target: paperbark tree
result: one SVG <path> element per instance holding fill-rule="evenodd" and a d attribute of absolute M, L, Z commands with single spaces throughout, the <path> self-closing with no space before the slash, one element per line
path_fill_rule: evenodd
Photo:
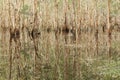
<path fill-rule="evenodd" d="M 111 55 L 111 33 L 112 33 L 110 25 L 110 4 L 111 0 L 107 0 L 107 27 L 108 39 L 108 51 L 110 57 Z"/>

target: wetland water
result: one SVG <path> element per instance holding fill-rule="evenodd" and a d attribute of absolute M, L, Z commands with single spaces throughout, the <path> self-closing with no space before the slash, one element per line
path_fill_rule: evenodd
<path fill-rule="evenodd" d="M 41 35 L 35 40 L 36 42 L 36 43 L 30 38 L 26 30 L 23 34 L 23 32 L 21 32 L 20 37 L 20 43 L 22 43 L 18 46 L 14 41 L 13 39 L 11 48 L 12 54 L 12 75 L 17 75 L 20 68 L 21 71 L 20 72 L 21 76 L 26 77 L 23 75 L 21 75 L 25 72 L 24 69 L 27 66 L 31 67 L 26 69 L 29 69 L 26 71 L 32 70 L 30 71 L 34 72 L 34 68 L 36 63 L 36 78 L 40 77 L 39 70 L 45 71 L 43 72 L 41 73 L 45 75 L 47 74 L 47 78 L 48 76 L 49 79 L 51 74 L 55 74 L 53 72 L 56 67 L 56 64 L 58 64 L 60 68 L 61 71 L 63 71 L 63 67 L 67 69 L 65 70 L 72 69 L 71 71 L 75 71 L 74 68 L 73 64 L 76 64 L 74 63 L 75 58 L 79 60 L 86 58 L 88 59 L 89 60 L 94 60 L 91 57 L 95 57 L 94 56 L 96 53 L 96 46 L 95 37 L 94 33 L 88 33 L 82 34 L 78 37 L 78 41 L 76 45 L 76 43 L 73 36 L 70 34 L 66 34 L 68 35 L 61 34 L 57 35 L 57 40 L 54 31 L 50 32 L 49 33 L 45 31 L 41 31 Z M 9 67 L 10 50 L 9 45 L 9 33 L 7 32 L 4 34 L 0 34 L 0 36 L 4 37 L 5 38 L 1 38 L 0 51 L 0 74 L 4 76 L 3 77 L 5 80 L 6 78 L 9 74 L 8 72 L 10 68 Z M 104 56 L 107 55 L 108 51 L 106 50 L 108 49 L 107 44 L 107 34 L 102 34 L 101 32 L 98 36 L 98 41 L 99 39 L 98 46 L 98 54 L 99 56 L 104 55 Z M 118 32 L 112 34 L 112 46 L 111 44 L 112 49 L 112 53 L 114 53 L 114 55 L 118 55 L 120 52 L 120 33 Z M 35 52 L 36 49 L 38 54 L 39 58 L 37 57 L 36 59 L 34 54 Z M 28 76 L 34 77 L 34 75 L 30 74 L 32 72 L 28 72 L 29 74 Z M 42 76 L 43 80 L 46 76 Z M 86 57 L 90 57 L 90 58 L 92 59 L 90 59 Z M 70 66 L 69 68 L 68 66 L 69 64 Z M 48 72 L 44 72 L 46 71 L 50 71 Z M 68 42 L 66 43 L 65 41 L 66 41 Z M 37 47 L 37 49 L 34 48 Z M 19 65 L 19 69 L 16 68 L 18 68 Z M 32 80 L 32 79 L 33 78 L 29 79 Z M 18 48 L 20 49 L 15 49 Z M 19 58 L 18 56 L 19 53 Z M 79 62 L 78 60 L 77 63 Z M 68 39 L 66 40 L 64 39 Z M 67 66 L 65 66 L 66 64 Z M 61 73 L 62 76 L 62 72 Z M 59 62 L 56 62 L 57 61 Z"/>

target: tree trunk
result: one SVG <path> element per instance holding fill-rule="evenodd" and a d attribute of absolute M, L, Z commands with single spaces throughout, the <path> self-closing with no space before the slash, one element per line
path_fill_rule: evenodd
<path fill-rule="evenodd" d="M 107 3 L 107 27 L 108 39 L 108 48 L 109 58 L 111 55 L 111 33 L 112 33 L 110 25 L 110 1 L 112 0 L 108 0 Z"/>

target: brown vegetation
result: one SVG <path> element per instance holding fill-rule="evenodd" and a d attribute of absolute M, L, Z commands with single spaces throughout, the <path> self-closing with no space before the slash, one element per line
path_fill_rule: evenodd
<path fill-rule="evenodd" d="M 2 6 L 0 9 L 0 16 L 1 20 L 0 25 L 2 49 L 2 52 L 9 56 L 9 69 L 9 73 L 6 75 L 9 75 L 9 80 L 15 80 L 13 79 L 22 80 L 37 80 L 41 79 L 45 80 L 81 80 L 82 76 L 84 76 L 82 72 L 82 67 L 85 65 L 82 65 L 82 59 L 87 58 L 89 58 L 101 55 L 109 55 L 111 58 L 113 54 L 112 49 L 113 51 L 113 43 L 118 41 L 119 41 L 119 36 L 115 35 L 119 35 L 120 29 L 120 19 L 119 15 L 115 14 L 115 16 L 112 15 L 112 10 L 114 10 L 112 4 L 111 0 L 104 1 L 102 0 L 46 0 L 15 0 L 17 1 L 11 0 L 5 0 L 3 1 L 2 2 Z M 28 72 L 30 77 L 31 73 L 33 75 L 29 78 L 26 78 L 27 72 L 26 67 L 30 67 L 30 71 L 33 73 Z M 53 78 L 51 79 L 51 73 Z M 116 8 L 115 7 L 117 13 L 117 6 Z M 16 76 L 15 78 L 12 76 Z M 118 51 L 119 53 L 119 48 Z"/>

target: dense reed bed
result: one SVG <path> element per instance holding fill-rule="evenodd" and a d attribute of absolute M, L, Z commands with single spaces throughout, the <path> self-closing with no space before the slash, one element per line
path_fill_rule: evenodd
<path fill-rule="evenodd" d="M 0 66 L 0 80 L 119 80 L 120 78 L 120 38 L 120 0 L 1 0 L 0 3 L 0 61 L 1 59 Z"/>

